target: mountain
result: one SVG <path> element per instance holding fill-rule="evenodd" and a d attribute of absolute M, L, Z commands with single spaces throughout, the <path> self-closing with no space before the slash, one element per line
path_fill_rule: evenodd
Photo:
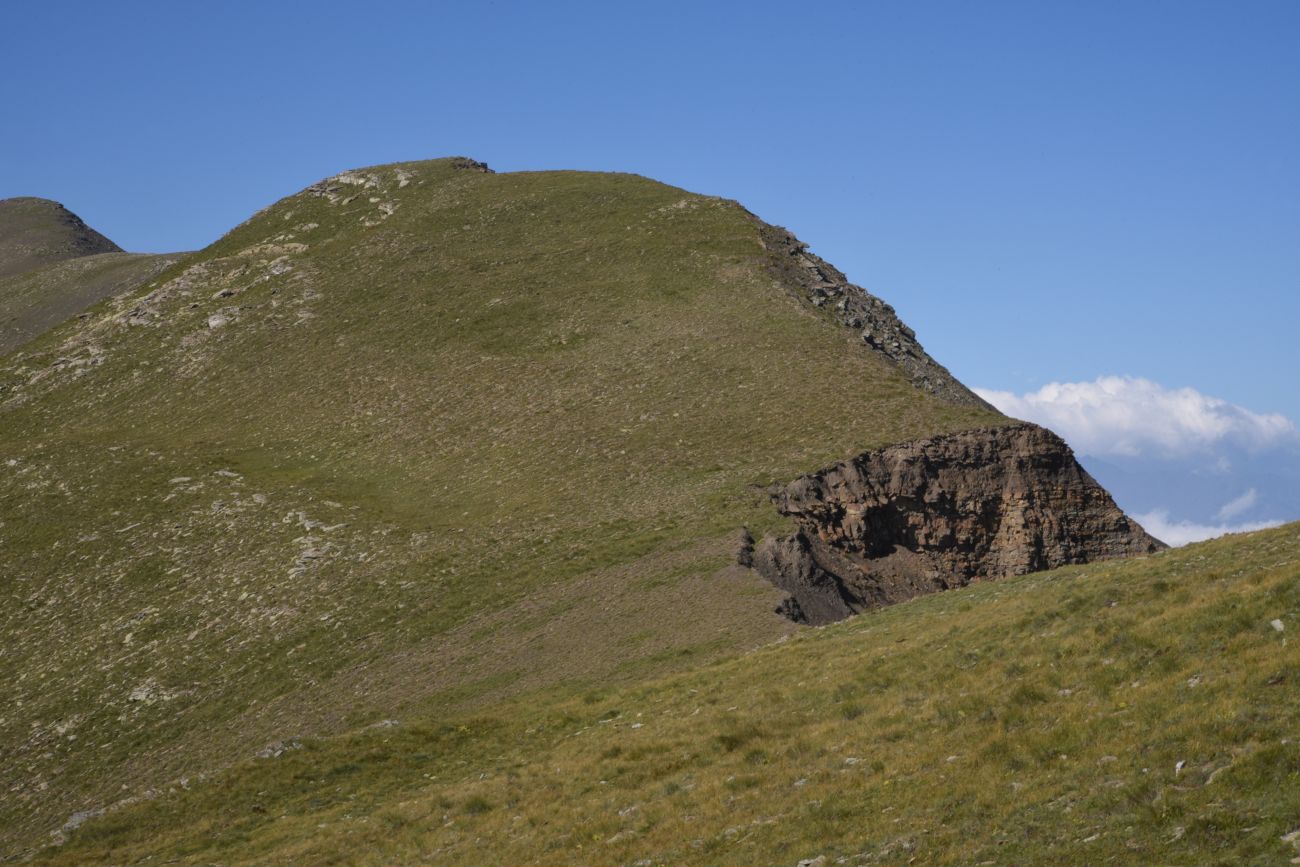
<path fill-rule="evenodd" d="M 766 646 L 813 623 L 980 579 L 1159 550 L 1050 434 L 1000 416 L 932 359 L 886 303 L 852 284 L 794 237 L 733 203 L 629 175 L 571 172 L 492 173 L 479 162 L 457 158 L 346 171 L 267 207 L 221 239 L 37 335 L 0 359 L 0 647 L 8 677 L 0 679 L 0 848 L 25 854 L 52 840 L 94 837 L 94 815 L 302 739 L 343 735 L 392 718 L 435 718 L 644 682 Z"/>
<path fill-rule="evenodd" d="M 34 197 L 0 199 L 0 278 L 29 271 L 37 267 L 80 257 L 121 251 L 117 245 L 85 224 L 80 218 L 56 202 Z"/>

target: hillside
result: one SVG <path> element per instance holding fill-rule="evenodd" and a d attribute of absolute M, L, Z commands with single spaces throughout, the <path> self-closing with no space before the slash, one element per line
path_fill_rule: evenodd
<path fill-rule="evenodd" d="M 138 287 L 178 260 L 180 255 L 127 254 L 118 252 L 82 256 L 0 278 L 0 356 L 14 351 L 45 331 L 84 311 L 100 300 Z"/>
<path fill-rule="evenodd" d="M 648 684 L 508 703 L 488 713 L 402 718 L 334 739 L 295 741 L 214 779 L 186 779 L 149 800 L 91 821 L 41 861 L 211 863 L 789 864 L 822 857 L 816 864 L 1280 864 L 1300 858 L 1300 704 L 1295 700 L 1300 661 L 1293 634 L 1300 626 L 1300 523 L 1133 560 L 1059 570 L 927 596 Z"/>
<path fill-rule="evenodd" d="M 733 201 L 692 194 L 636 176 L 574 172 L 493 174 L 472 160 L 450 159 L 345 172 L 272 205 L 212 245 L 0 357 L 0 665 L 14 676 L 0 679 L 0 851 L 27 852 L 74 817 L 231 764 L 288 738 L 338 734 L 391 717 L 467 712 L 550 691 L 636 683 L 767 644 L 799 628 L 774 612 L 785 594 L 736 561 L 752 535 L 761 546 L 793 529 L 772 498 L 781 485 L 884 446 L 1009 424 L 929 357 L 887 304 L 855 287 L 787 232 L 763 223 Z M 993 546 L 971 555 L 1034 569 L 1154 547 L 1077 465 L 1060 440 L 1042 441 L 1021 456 L 1014 498 L 988 486 L 944 500 L 955 509 L 1014 506 Z M 1080 520 L 1097 519 L 1124 538 L 1063 548 Z M 839 556 L 858 564 L 865 555 L 848 532 Z M 1047 496 L 1066 510 L 1029 508 Z"/>
<path fill-rule="evenodd" d="M 0 356 L 13 352 L 48 329 L 68 320 L 105 298 L 137 288 L 180 259 L 179 255 L 128 254 L 57 202 L 27 197 L 0 200 Z"/>
<path fill-rule="evenodd" d="M 0 199 L 0 279 L 50 264 L 80 257 L 121 251 L 117 245 L 85 224 L 80 218 L 55 201 L 31 197 Z"/>

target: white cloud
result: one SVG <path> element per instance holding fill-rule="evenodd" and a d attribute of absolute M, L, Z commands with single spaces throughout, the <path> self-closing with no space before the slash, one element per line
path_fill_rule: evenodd
<path fill-rule="evenodd" d="M 1258 495 L 1255 488 L 1250 488 L 1240 496 L 1226 503 L 1217 513 L 1217 519 L 1225 521 L 1230 520 L 1234 517 L 1252 508 L 1258 500 Z"/>
<path fill-rule="evenodd" d="M 1181 455 L 1229 444 L 1254 451 L 1298 439 L 1297 428 L 1293 422 L 1281 414 L 1260 414 L 1189 388 L 1169 389 L 1144 378 L 1108 375 L 1092 382 L 1051 383 L 1024 395 L 978 388 L 974 391 L 1005 414 L 1041 424 L 1060 434 L 1079 452 L 1096 456 Z"/>
<path fill-rule="evenodd" d="M 1167 510 L 1159 509 L 1148 513 L 1134 516 L 1137 521 L 1152 535 L 1172 546 L 1176 547 L 1232 533 L 1250 532 L 1281 525 L 1283 521 L 1266 521 L 1245 523 L 1236 525 L 1221 524 L 1215 525 L 1170 519 Z"/>

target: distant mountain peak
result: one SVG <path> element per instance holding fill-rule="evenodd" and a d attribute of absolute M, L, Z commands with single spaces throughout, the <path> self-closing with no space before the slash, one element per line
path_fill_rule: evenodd
<path fill-rule="evenodd" d="M 121 252 L 121 248 L 109 239 L 86 224 L 81 218 L 58 202 L 36 197 L 18 197 L 0 200 L 0 277 L 22 273 L 47 264 L 102 253 Z"/>

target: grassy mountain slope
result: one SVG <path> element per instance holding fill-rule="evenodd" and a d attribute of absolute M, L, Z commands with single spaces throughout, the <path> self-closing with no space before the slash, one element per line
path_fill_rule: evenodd
<path fill-rule="evenodd" d="M 121 251 L 117 245 L 85 224 L 81 219 L 56 202 L 32 197 L 0 199 L 0 278 L 17 274 L 52 263 L 85 256 Z"/>
<path fill-rule="evenodd" d="M 138 287 L 178 260 L 178 255 L 127 254 L 118 252 L 83 256 L 29 270 L 0 279 L 0 356 L 12 352 L 43 332 L 82 312 L 104 298 Z"/>
<path fill-rule="evenodd" d="M 792 628 L 771 613 L 776 591 L 727 567 L 738 527 L 783 527 L 761 489 L 876 445 L 1002 421 L 988 410 L 949 404 L 914 388 L 896 367 L 780 282 L 756 221 L 738 205 L 631 176 L 568 172 L 487 175 L 460 159 L 350 171 L 271 206 L 210 247 L 0 359 L 0 707 L 0 851 L 18 851 L 43 841 L 71 815 L 242 759 L 272 740 L 344 731 L 386 717 L 481 706 L 562 683 L 629 682 L 767 642 Z"/>
<path fill-rule="evenodd" d="M 90 822 L 46 858 L 53 863 L 105 862 L 230 863 L 788 864 L 824 855 L 830 864 L 1278 864 L 1300 856 L 1300 703 L 1295 700 L 1300 674 L 1300 523 L 1133 560 L 1074 567 L 919 598 L 680 674 L 640 685 L 508 703 L 481 714 L 443 714 L 311 741 L 208 780 L 187 780 L 150 800 Z"/>

